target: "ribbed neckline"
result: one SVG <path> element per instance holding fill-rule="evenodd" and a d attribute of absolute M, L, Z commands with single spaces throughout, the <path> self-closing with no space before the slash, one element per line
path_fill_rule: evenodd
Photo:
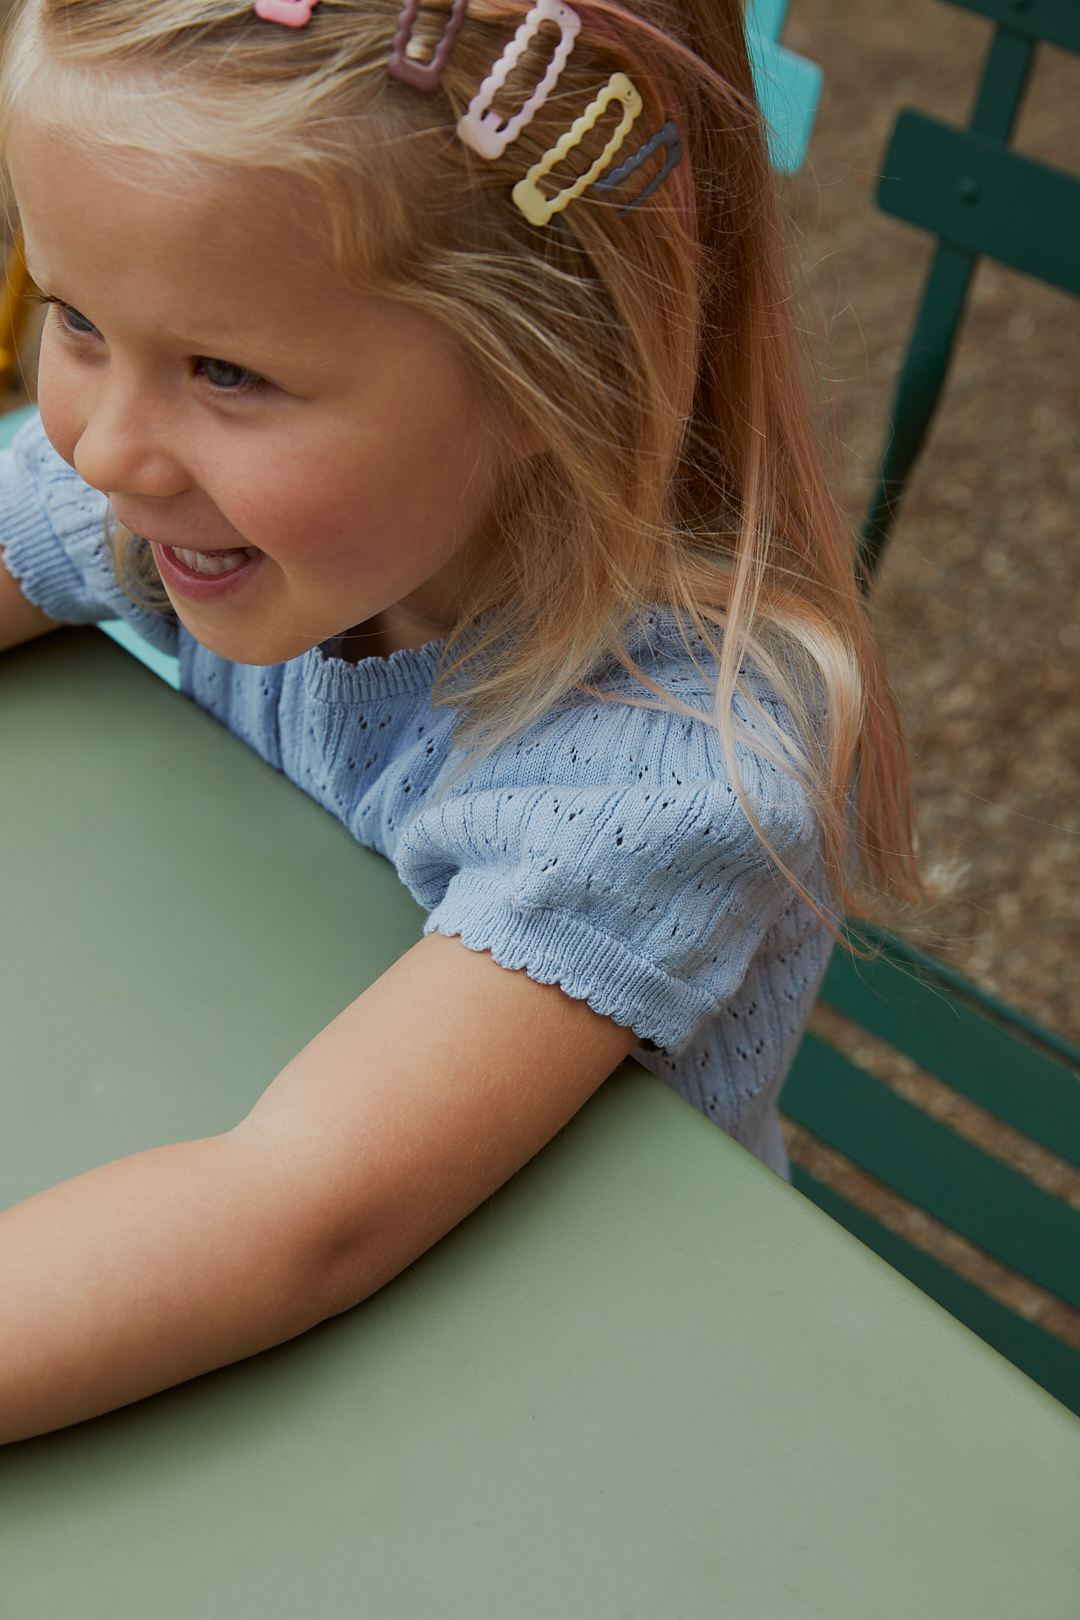
<path fill-rule="evenodd" d="M 352 663 L 326 650 L 332 642 L 321 643 L 300 656 L 305 690 L 313 700 L 325 703 L 358 704 L 432 688 L 446 639 L 435 639 L 416 649 L 398 649 L 386 657 L 371 655 Z M 677 615 L 669 606 L 655 605 L 643 611 L 636 626 L 628 628 L 626 640 L 632 654 L 652 633 L 667 638 L 678 634 Z"/>
<path fill-rule="evenodd" d="M 309 696 L 318 702 L 356 704 L 430 688 L 434 683 L 440 654 L 445 644 L 443 640 L 433 640 L 416 649 L 405 648 L 394 651 L 387 658 L 372 654 L 353 664 L 326 650 L 328 643 L 319 644 L 301 656 L 304 685 Z"/>

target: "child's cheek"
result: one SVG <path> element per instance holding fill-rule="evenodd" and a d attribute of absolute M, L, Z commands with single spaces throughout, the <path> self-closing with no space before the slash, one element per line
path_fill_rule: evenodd
<path fill-rule="evenodd" d="M 244 476 L 239 467 L 227 480 L 216 503 L 232 528 L 250 543 L 284 563 L 295 562 L 333 546 L 335 510 L 332 493 L 315 481 L 291 474 L 283 478 L 278 469 L 264 467 L 260 473 Z"/>
<path fill-rule="evenodd" d="M 38 407 L 45 434 L 55 450 L 70 466 L 75 467 L 74 453 L 83 429 L 78 387 L 62 357 L 57 356 L 46 332 L 42 339 L 37 379 Z"/>
<path fill-rule="evenodd" d="M 358 536 L 382 531 L 394 503 L 380 498 L 380 478 L 376 469 L 360 467 L 343 444 L 339 457 L 330 458 L 321 450 L 307 457 L 298 445 L 290 455 L 283 450 L 247 463 L 239 453 L 225 479 L 218 504 L 233 529 L 254 545 L 285 562 L 345 562 L 356 554 Z"/>

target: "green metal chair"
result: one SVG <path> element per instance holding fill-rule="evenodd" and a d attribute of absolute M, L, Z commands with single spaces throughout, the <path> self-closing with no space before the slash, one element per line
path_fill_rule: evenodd
<path fill-rule="evenodd" d="M 1073 294 L 1080 294 L 1080 182 L 1071 175 L 1008 149 L 1040 40 L 1080 53 L 1080 9 L 1074 0 L 947 0 L 997 22 L 968 129 L 956 129 L 908 108 L 898 115 L 876 196 L 882 211 L 928 230 L 939 238 L 892 407 L 893 432 L 882 462 L 880 481 L 864 524 L 860 545 L 871 576 L 887 540 L 906 481 L 924 441 L 944 381 L 977 258 L 982 254 Z"/>
<path fill-rule="evenodd" d="M 1080 52 L 1080 9 L 1073 0 L 948 0 L 997 21 L 969 130 L 957 130 L 907 109 L 897 119 L 877 195 L 879 207 L 940 237 L 892 407 L 893 432 L 859 543 L 868 585 L 874 576 L 944 381 L 973 269 L 980 253 L 1080 295 L 1080 180 L 1007 148 L 1039 40 Z M 783 1111 L 790 1119 L 897 1193 L 1040 1287 L 1080 1310 L 1080 1214 L 906 1101 L 812 1032 L 807 1032 L 783 1093 Z M 1059 1157 L 1080 1168 L 1080 1051 L 884 930 L 861 929 L 861 935 L 881 947 L 881 957 L 864 963 L 837 949 L 823 983 L 820 1001 Z M 1004 1306 L 795 1165 L 792 1177 L 797 1188 L 1076 1413 L 1080 1414 L 1080 1352 Z"/>

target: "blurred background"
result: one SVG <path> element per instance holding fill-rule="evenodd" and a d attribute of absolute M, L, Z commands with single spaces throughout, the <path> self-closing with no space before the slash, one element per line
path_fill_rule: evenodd
<path fill-rule="evenodd" d="M 1075 691 L 1080 659 L 1080 301 L 984 259 L 976 271 L 950 375 L 878 576 L 875 615 L 909 733 L 920 813 L 928 843 L 972 859 L 966 895 L 938 921 L 955 938 L 937 952 L 974 980 L 1080 1045 L 1080 876 L 1080 706 Z M 823 67 L 824 87 L 806 166 L 787 186 L 798 236 L 804 287 L 803 325 L 823 331 L 823 368 L 845 451 L 849 511 L 858 522 L 870 499 L 894 384 L 934 245 L 931 236 L 878 212 L 872 197 L 897 108 L 908 104 L 951 123 L 966 123 L 992 29 L 988 21 L 935 0 L 791 0 L 783 42 Z M 1043 45 L 1012 146 L 1061 168 L 1080 169 L 1080 60 Z"/>
<path fill-rule="evenodd" d="M 1080 1045 L 1080 705 L 1076 693 L 1080 648 L 1080 300 L 984 259 L 976 271 L 948 381 L 877 578 L 872 614 L 905 722 L 927 854 L 959 856 L 971 863 L 962 893 L 935 920 L 942 938 L 934 952 L 967 978 Z M 935 240 L 879 212 L 873 198 L 892 124 L 904 105 L 958 125 L 966 124 L 992 31 L 989 21 L 935 0 L 790 0 L 782 42 L 823 69 L 824 84 L 806 161 L 798 174 L 779 178 L 791 221 L 799 284 L 799 319 L 817 353 L 823 416 L 835 420 L 843 451 L 842 489 L 853 524 L 865 513 L 884 442 L 891 398 Z M 1080 1320 L 785 1120 L 789 1148 L 796 1162 L 1024 1314 L 1080 1346 Z M 810 1024 L 888 1084 L 1080 1209 L 1080 1175 L 819 1006 Z M 1012 147 L 1063 169 L 1080 171 L 1080 58 L 1042 45 Z M 22 344 L 22 379 L 2 404 L 9 409 L 29 399 L 41 319 L 36 316 Z"/>
<path fill-rule="evenodd" d="M 1076 1044 L 1080 1044 L 1080 425 L 1080 300 L 983 258 L 976 269 L 950 373 L 876 580 L 873 618 L 905 723 L 919 814 L 928 851 L 966 858 L 971 866 L 961 894 L 934 918 L 942 937 L 933 952 L 963 975 Z M 873 199 L 895 114 L 906 105 L 958 126 L 967 123 L 993 29 L 988 20 L 934 0 L 791 0 L 781 40 L 823 69 L 823 90 L 804 167 L 783 183 L 795 236 L 803 327 L 817 340 L 823 409 L 841 436 L 847 509 L 857 525 L 867 509 L 887 432 L 889 406 L 936 240 L 880 212 Z M 789 1151 L 814 1174 L 1011 1307 L 1080 1347 L 1080 1316 L 1027 1284 L 786 1121 Z M 810 1024 L 897 1091 L 1079 1209 L 1080 1175 L 820 1006 Z M 1042 45 L 1011 146 L 1061 169 L 1080 171 L 1080 58 Z"/>

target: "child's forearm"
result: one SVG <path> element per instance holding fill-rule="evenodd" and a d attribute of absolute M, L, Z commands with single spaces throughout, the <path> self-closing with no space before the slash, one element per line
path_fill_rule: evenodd
<path fill-rule="evenodd" d="M 317 1223 L 296 1218 L 275 1159 L 250 1134 L 229 1134 L 156 1148 L 90 1171 L 0 1213 L 0 1443 L 21 1439 L 94 1416 L 280 1343 L 333 1314 L 317 1232 Z"/>

